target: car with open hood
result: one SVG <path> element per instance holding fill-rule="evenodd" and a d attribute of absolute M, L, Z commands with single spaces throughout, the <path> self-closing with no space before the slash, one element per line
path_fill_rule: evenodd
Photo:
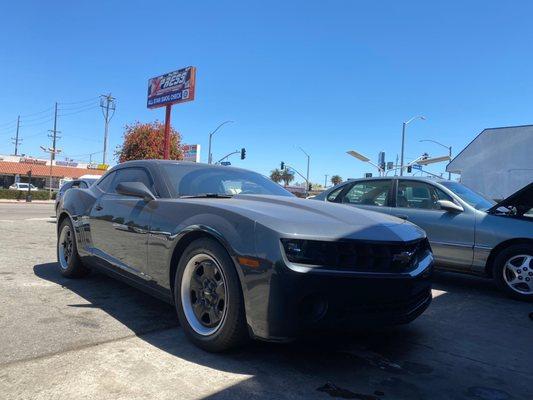
<path fill-rule="evenodd" d="M 172 161 L 146 160 L 127 162 L 114 167 L 88 189 L 72 188 L 66 192 L 58 210 L 57 251 L 60 271 L 67 277 L 82 277 L 95 268 L 123 280 L 175 305 L 180 323 L 188 337 L 198 346 L 211 351 L 220 351 L 236 346 L 250 337 L 273 341 L 287 341 L 307 332 L 327 330 L 350 330 L 372 326 L 387 326 L 410 322 L 422 313 L 431 302 L 431 277 L 433 258 L 424 230 L 404 220 L 374 212 L 296 198 L 279 185 L 259 174 L 238 168 Z"/>
<path fill-rule="evenodd" d="M 522 300 L 533 300 L 533 182 L 499 203 L 487 199 L 461 183 L 448 180 L 413 177 L 381 177 L 360 179 L 348 181 L 331 188 L 316 196 L 313 200 L 342 204 L 392 215 L 412 222 L 425 230 L 434 253 L 436 267 L 449 270 L 483 275 L 493 278 L 498 286 L 510 296 Z"/>

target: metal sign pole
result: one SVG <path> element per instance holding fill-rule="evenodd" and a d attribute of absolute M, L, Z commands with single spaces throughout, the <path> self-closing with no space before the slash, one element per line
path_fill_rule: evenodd
<path fill-rule="evenodd" d="M 164 141 L 163 158 L 166 159 L 170 159 L 170 129 L 171 109 L 171 105 L 167 105 L 166 108 L 165 122 L 164 135 Z"/>

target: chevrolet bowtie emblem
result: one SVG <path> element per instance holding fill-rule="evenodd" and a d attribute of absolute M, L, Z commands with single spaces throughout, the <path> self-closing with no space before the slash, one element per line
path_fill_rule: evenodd
<path fill-rule="evenodd" d="M 408 252 L 410 251 L 404 251 L 399 253 L 398 253 L 393 256 L 393 261 L 397 261 L 403 264 L 409 263 L 410 262 L 413 255 L 414 255 L 414 251 Z"/>

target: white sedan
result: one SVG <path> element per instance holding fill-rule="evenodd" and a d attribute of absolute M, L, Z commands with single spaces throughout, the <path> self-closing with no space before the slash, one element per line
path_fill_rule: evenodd
<path fill-rule="evenodd" d="M 29 185 L 30 191 L 33 191 L 40 190 L 32 184 L 24 183 L 22 183 L 18 182 L 20 183 L 15 183 L 10 186 L 9 187 L 10 190 L 16 190 L 27 191 Z"/>

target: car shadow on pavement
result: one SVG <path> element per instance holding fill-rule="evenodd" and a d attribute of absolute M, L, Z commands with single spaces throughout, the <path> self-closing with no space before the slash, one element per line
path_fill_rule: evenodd
<path fill-rule="evenodd" d="M 283 399 L 288 398 L 326 399 L 333 398 L 378 400 L 384 398 L 407 399 L 430 398 L 452 398 L 448 388 L 452 385 L 455 398 L 480 398 L 466 393 L 474 387 L 471 382 L 479 383 L 484 390 L 498 390 L 484 385 L 482 378 L 476 379 L 464 372 L 472 368 L 471 358 L 459 358 L 450 354 L 456 350 L 453 328 L 447 321 L 455 321 L 464 293 L 473 287 L 469 279 L 462 280 L 454 275 L 437 276 L 436 288 L 446 293 L 437 297 L 428 312 L 410 324 L 392 328 L 351 334 L 310 336 L 288 344 L 276 344 L 254 341 L 242 349 L 222 354 L 206 353 L 186 341 L 182 330 L 178 328 L 178 321 L 173 307 L 121 282 L 95 272 L 85 279 L 73 280 L 62 277 L 56 262 L 34 265 L 35 275 L 70 290 L 86 300 L 86 304 L 71 304 L 70 307 L 90 307 L 99 308 L 126 326 L 141 339 L 167 353 L 193 363 L 229 373 L 247 375 L 240 383 L 228 387 L 204 398 L 216 399 L 261 398 Z M 475 290 L 481 294 L 479 301 L 499 294 L 489 281 L 475 278 Z M 480 376 L 490 376 L 494 371 L 480 369 Z M 451 362 L 455 369 L 448 369 Z"/>

